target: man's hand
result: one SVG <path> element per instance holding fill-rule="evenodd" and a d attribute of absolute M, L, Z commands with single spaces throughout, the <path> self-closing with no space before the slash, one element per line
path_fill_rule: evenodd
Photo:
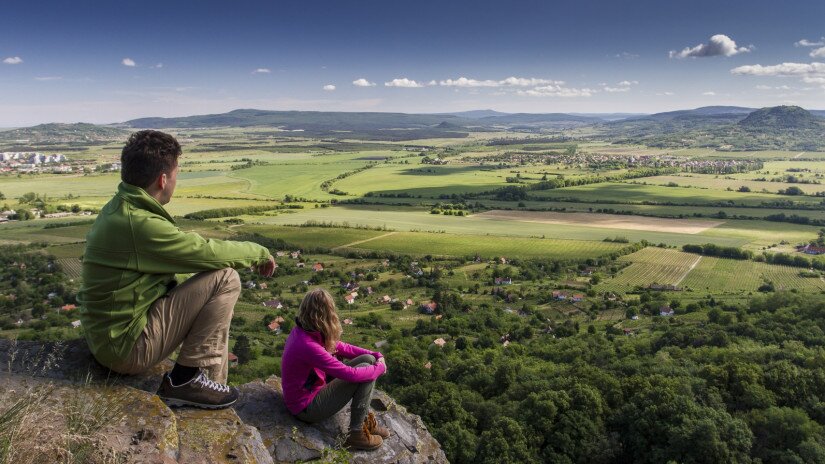
<path fill-rule="evenodd" d="M 256 268 L 257 273 L 265 277 L 270 277 L 274 274 L 275 266 L 275 262 L 274 258 L 270 255 L 267 261 L 257 265 Z"/>

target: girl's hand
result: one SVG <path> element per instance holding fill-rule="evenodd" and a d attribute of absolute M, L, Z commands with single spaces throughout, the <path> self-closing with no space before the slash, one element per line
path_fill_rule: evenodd
<path fill-rule="evenodd" d="M 380 363 L 385 365 L 385 370 L 384 374 L 386 374 L 388 372 L 388 368 L 386 366 L 385 358 L 382 357 L 377 360 L 377 363 Z"/>

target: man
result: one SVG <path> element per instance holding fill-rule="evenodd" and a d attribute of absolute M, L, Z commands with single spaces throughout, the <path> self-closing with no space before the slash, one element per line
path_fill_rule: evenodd
<path fill-rule="evenodd" d="M 178 158 L 183 152 L 173 136 L 158 131 L 146 130 L 132 134 L 121 154 L 121 183 L 116 194 L 102 209 L 88 234 L 82 269 L 83 283 L 78 297 L 82 305 L 81 320 L 90 349 L 100 363 L 119 373 L 134 374 L 145 371 L 165 359 L 180 347 L 174 370 L 164 376 L 158 395 L 171 406 L 188 405 L 214 409 L 228 407 L 238 399 L 238 390 L 225 385 L 228 365 L 228 334 L 234 306 L 241 291 L 239 274 L 233 269 L 255 266 L 261 275 L 272 276 L 276 264 L 267 249 L 254 243 L 204 239 L 198 234 L 181 232 L 163 206 L 172 198 L 179 170 Z M 178 286 L 175 273 L 198 273 Z"/>

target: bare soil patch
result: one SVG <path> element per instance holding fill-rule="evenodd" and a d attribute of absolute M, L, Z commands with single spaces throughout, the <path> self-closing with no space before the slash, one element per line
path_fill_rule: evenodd
<path fill-rule="evenodd" d="M 554 224 L 578 225 L 601 228 L 635 230 L 690 234 L 696 234 L 725 223 L 723 221 L 661 218 L 653 217 L 591 213 L 571 213 L 549 212 L 490 210 L 473 216 L 478 218 L 497 219 Z"/>

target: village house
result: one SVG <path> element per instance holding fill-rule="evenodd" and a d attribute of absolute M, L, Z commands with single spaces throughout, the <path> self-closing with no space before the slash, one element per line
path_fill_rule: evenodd
<path fill-rule="evenodd" d="M 427 369 L 431 369 L 432 367 L 432 363 L 429 361 L 422 366 Z"/>
<path fill-rule="evenodd" d="M 274 300 L 272 300 L 266 301 L 262 303 L 262 305 L 268 307 L 276 309 L 282 309 L 283 307 L 281 301 L 272 299 Z"/>
<path fill-rule="evenodd" d="M 668 305 L 664 305 L 659 308 L 659 312 L 660 316 L 673 316 L 674 314 L 674 310 Z"/>
<path fill-rule="evenodd" d="M 268 284 L 264 282 L 262 282 L 258 284 L 258 287 L 261 289 L 266 289 L 268 288 Z"/>
<path fill-rule="evenodd" d="M 349 318 L 347 318 L 343 320 L 343 324 L 346 325 L 351 325 L 353 324 L 353 320 Z"/>
<path fill-rule="evenodd" d="M 270 332 L 274 333 L 275 334 L 280 334 L 281 330 L 280 323 L 275 320 L 272 320 L 267 326 Z"/>
<path fill-rule="evenodd" d="M 584 297 L 584 295 L 582 294 L 573 294 L 571 298 L 572 301 L 575 302 L 579 302 L 583 301 Z"/>
<path fill-rule="evenodd" d="M 233 353 L 229 352 L 228 355 L 229 367 L 237 367 L 238 363 L 238 356 Z"/>
<path fill-rule="evenodd" d="M 356 296 L 355 298 L 355 296 L 351 294 L 348 294 L 344 296 L 344 299 L 347 304 L 354 304 Z"/>
<path fill-rule="evenodd" d="M 384 295 L 381 301 L 384 303 L 390 303 L 392 300 L 390 296 L 388 295 Z"/>
<path fill-rule="evenodd" d="M 284 257 L 286 254 L 286 252 L 284 251 L 277 251 L 276 253 L 276 257 Z"/>
<path fill-rule="evenodd" d="M 300 251 L 292 251 L 294 252 L 290 252 L 290 255 L 291 259 L 297 259 L 300 257 L 301 253 Z"/>
<path fill-rule="evenodd" d="M 807 254 L 812 255 L 818 255 L 825 254 L 825 247 L 815 245 L 811 244 L 805 244 L 807 245 L 798 246 L 797 251 Z"/>
<path fill-rule="evenodd" d="M 248 289 L 255 289 L 257 286 L 255 282 L 251 281 L 248 281 L 244 283 L 244 287 Z"/>
<path fill-rule="evenodd" d="M 316 263 L 312 266 L 312 270 L 315 272 L 319 272 L 324 270 L 324 268 L 322 264 L 320 263 Z"/>
<path fill-rule="evenodd" d="M 63 311 L 71 311 L 76 309 L 77 307 L 76 305 L 72 304 L 67 304 L 61 307 L 62 312 Z"/>
<path fill-rule="evenodd" d="M 305 267 L 305 263 L 303 262 L 298 262 L 297 264 L 296 262 L 296 267 L 299 268 L 303 268 Z"/>
<path fill-rule="evenodd" d="M 431 303 L 426 303 L 421 305 L 419 308 L 420 312 L 430 315 L 434 314 L 437 308 L 437 303 L 433 302 L 429 302 Z"/>
<path fill-rule="evenodd" d="M 80 320 L 76 320 L 71 322 L 71 326 L 76 329 L 80 327 L 81 326 L 81 322 Z"/>
<path fill-rule="evenodd" d="M 564 291 L 559 291 L 557 290 L 552 292 L 552 298 L 556 300 L 563 300 L 567 299 L 568 295 L 568 293 Z"/>
<path fill-rule="evenodd" d="M 508 277 L 496 277 L 495 280 L 495 285 L 512 285 L 512 278 Z"/>
<path fill-rule="evenodd" d="M 433 344 L 438 345 L 436 346 L 442 347 L 446 344 L 446 340 L 445 340 L 442 338 L 438 338 L 433 341 Z"/>

